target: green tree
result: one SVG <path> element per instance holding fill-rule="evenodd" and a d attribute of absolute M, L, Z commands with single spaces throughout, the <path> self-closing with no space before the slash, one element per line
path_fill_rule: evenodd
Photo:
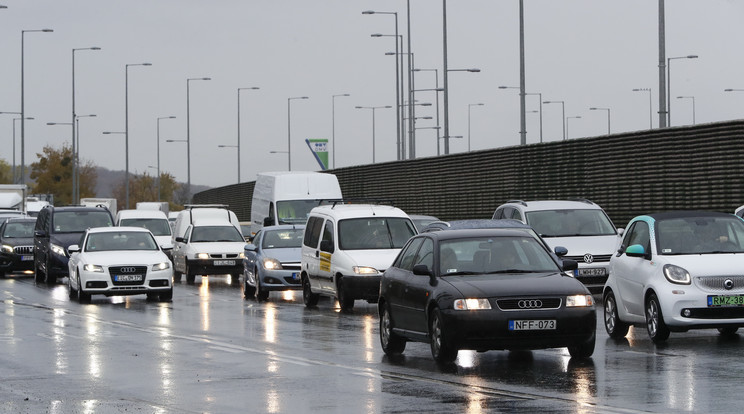
<path fill-rule="evenodd" d="M 31 193 L 42 194 L 53 194 L 56 205 L 72 204 L 72 152 L 71 147 L 65 144 L 61 149 L 56 149 L 50 146 L 44 146 L 42 155 L 37 153 L 38 161 L 31 164 L 31 171 L 30 178 L 35 182 L 31 187 Z M 97 179 L 95 168 L 91 161 L 80 165 L 79 175 L 80 179 L 80 197 L 89 197 L 93 195 Z"/>
<path fill-rule="evenodd" d="M 12 170 L 10 164 L 3 159 L 0 159 L 0 184 L 13 184 Z"/>

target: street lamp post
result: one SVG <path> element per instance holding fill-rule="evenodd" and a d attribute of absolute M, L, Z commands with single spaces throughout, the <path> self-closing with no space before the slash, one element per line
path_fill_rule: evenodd
<path fill-rule="evenodd" d="M 667 120 L 667 126 L 671 127 L 671 106 L 670 97 L 671 93 L 670 91 L 671 87 L 670 70 L 670 64 L 672 60 L 679 59 L 694 59 L 698 58 L 698 55 L 686 55 L 688 56 L 671 57 L 667 58 L 667 92 L 667 114 L 666 112 Z"/>
<path fill-rule="evenodd" d="M 696 124 L 695 113 L 695 97 L 693 96 L 678 96 L 677 99 L 691 99 L 692 103 L 692 117 L 693 123 L 691 124 L 695 125 Z"/>
<path fill-rule="evenodd" d="M 196 80 L 201 80 L 206 81 L 212 79 L 208 77 L 203 77 L 201 78 L 188 78 L 186 84 L 187 82 L 187 136 L 186 140 L 187 148 L 187 190 L 189 201 L 191 197 L 191 185 L 190 162 L 190 82 Z"/>
<path fill-rule="evenodd" d="M 158 201 L 161 201 L 161 188 L 160 157 L 160 121 L 163 119 L 175 119 L 177 116 L 167 116 L 165 117 L 158 117 L 156 121 L 157 123 L 157 137 L 156 135 L 157 141 L 157 183 L 158 197 Z"/>
<path fill-rule="evenodd" d="M 240 90 L 258 90 L 260 87 L 247 87 L 245 88 L 238 88 L 237 91 L 237 158 L 238 162 L 237 163 L 237 167 L 238 183 L 240 183 L 241 176 L 240 171 L 241 173 L 240 163 L 241 159 L 240 150 L 241 137 L 240 132 L 240 121 L 241 117 L 240 106 Z"/>
<path fill-rule="evenodd" d="M 388 109 L 393 107 L 388 105 L 389 106 L 356 106 L 355 109 L 370 109 L 372 113 L 372 161 L 373 165 L 376 161 L 375 156 L 376 151 L 375 142 L 375 113 L 377 109 Z"/>
<path fill-rule="evenodd" d="M 653 129 L 653 125 L 652 104 L 652 98 L 651 89 L 649 88 L 635 88 L 631 91 L 639 92 L 643 91 L 648 92 L 649 98 L 649 129 Z"/>
<path fill-rule="evenodd" d="M 40 29 L 36 30 L 22 30 L 21 33 L 21 102 L 21 111 L 20 116 L 21 124 L 21 175 L 20 180 L 22 184 L 26 184 L 25 175 L 25 119 L 27 119 L 25 116 L 25 95 L 24 88 L 25 90 L 24 71 L 24 43 L 25 33 L 36 32 L 53 32 L 53 29 Z"/>
<path fill-rule="evenodd" d="M 126 188 L 125 205 L 128 210 L 129 208 L 129 191 L 130 187 L 129 168 L 129 154 L 128 147 L 129 149 L 128 108 L 128 70 L 130 66 L 151 66 L 151 63 L 140 63 L 136 64 L 125 64 L 125 172 Z"/>
<path fill-rule="evenodd" d="M 435 90 L 437 91 L 436 98 L 436 119 L 437 129 L 436 127 L 437 135 L 437 156 L 441 155 L 440 146 L 440 132 L 441 128 L 439 128 L 440 124 L 439 113 L 440 113 L 439 106 L 439 92 L 443 92 L 444 88 L 439 88 L 438 73 L 438 69 L 413 69 L 414 72 L 423 71 L 433 71 L 435 75 Z"/>
<path fill-rule="evenodd" d="M 610 120 L 611 116 L 610 115 L 610 108 L 592 107 L 588 109 L 591 110 L 600 110 L 607 111 L 607 134 L 610 135 L 611 131 Z"/>
<path fill-rule="evenodd" d="M 332 158 L 333 168 L 336 168 L 335 153 L 336 146 L 335 143 L 335 97 L 347 97 L 351 95 L 347 93 L 343 94 L 332 95 Z"/>
<path fill-rule="evenodd" d="M 15 144 L 16 140 L 16 122 L 22 118 L 13 118 L 13 143 L 12 147 L 13 153 L 13 166 L 12 170 L 13 180 L 13 184 L 18 183 L 20 177 L 17 177 L 16 162 L 16 156 L 15 158 L 16 148 Z M 26 120 L 34 120 L 34 117 L 26 117 Z"/>
<path fill-rule="evenodd" d="M 72 66 L 72 116 L 71 120 L 72 124 L 72 146 L 73 160 L 72 183 L 73 192 L 72 197 L 72 203 L 76 205 L 77 195 L 77 157 L 78 151 L 76 143 L 78 135 L 76 134 L 77 122 L 76 111 L 75 74 L 75 52 L 79 51 L 90 50 L 98 51 L 102 49 L 99 47 L 89 47 L 85 48 L 72 48 L 72 61 L 71 59 Z"/>
<path fill-rule="evenodd" d="M 473 104 L 468 104 L 468 152 L 472 151 L 471 150 L 471 108 L 474 106 L 482 106 L 485 104 L 481 103 L 477 103 Z"/>
<path fill-rule="evenodd" d="M 539 100 L 539 129 L 540 143 L 544 142 L 543 141 L 543 127 L 542 106 L 543 102 L 541 93 L 526 93 L 525 91 L 524 96 L 531 95 L 537 95 Z M 499 86 L 498 89 L 517 89 L 521 91 L 521 87 Z M 524 129 L 526 134 L 526 127 L 521 128 Z M 520 102 L 520 112 L 521 110 L 521 99 Z M 525 136 L 525 141 L 524 146 L 526 143 L 526 135 Z M 526 119 L 524 124 L 526 125 Z M 525 117 L 526 118 L 526 114 Z"/>
<path fill-rule="evenodd" d="M 287 150 L 288 158 L 288 171 L 291 171 L 291 101 L 301 99 L 310 99 L 306 96 L 302 96 L 300 97 L 291 97 L 287 99 L 287 114 L 288 118 L 287 122 L 288 142 Z"/>
<path fill-rule="evenodd" d="M 448 95 L 448 80 L 447 82 L 449 72 L 468 72 L 477 73 L 481 70 L 476 68 L 462 69 L 448 69 L 446 63 L 447 59 L 445 57 L 444 82 L 443 90 L 444 98 L 444 149 L 445 155 L 449 153 L 449 124 Z M 446 22 L 445 24 L 445 51 L 446 49 Z M 446 14 L 446 0 L 443 0 L 445 7 L 445 16 Z"/>
<path fill-rule="evenodd" d="M 565 101 L 545 101 L 542 103 L 547 104 L 560 103 L 562 107 L 563 130 L 563 139 L 565 142 L 566 138 L 566 128 L 565 107 Z"/>
<path fill-rule="evenodd" d="M 566 132 L 568 135 L 568 119 L 580 119 L 583 117 L 579 116 L 568 116 L 570 117 L 566 117 Z"/>

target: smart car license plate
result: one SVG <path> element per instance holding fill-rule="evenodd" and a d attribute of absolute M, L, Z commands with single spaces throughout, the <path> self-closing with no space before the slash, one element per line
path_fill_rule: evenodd
<path fill-rule="evenodd" d="M 235 261 L 233 260 L 215 260 L 214 263 L 215 266 L 231 266 L 235 265 Z"/>
<path fill-rule="evenodd" d="M 21 256 L 21 260 L 24 261 L 30 261 L 34 259 L 34 256 L 32 255 L 23 255 L 25 256 Z"/>
<path fill-rule="evenodd" d="M 556 320 L 509 320 L 509 331 L 535 330 L 556 330 Z"/>
<path fill-rule="evenodd" d="M 119 282 L 141 282 L 143 279 L 143 275 L 139 274 L 128 274 L 126 275 L 115 275 L 114 277 L 114 281 Z"/>
<path fill-rule="evenodd" d="M 577 276 L 604 276 L 608 273 L 606 273 L 606 268 L 584 268 L 582 269 L 577 269 Z"/>
<path fill-rule="evenodd" d="M 739 307 L 744 306 L 744 295 L 722 295 L 718 296 L 707 296 L 707 307 Z"/>

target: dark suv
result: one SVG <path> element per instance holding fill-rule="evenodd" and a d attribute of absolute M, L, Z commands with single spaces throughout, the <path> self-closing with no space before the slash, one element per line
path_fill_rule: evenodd
<path fill-rule="evenodd" d="M 5 273 L 19 272 L 30 273 L 33 269 L 33 235 L 35 223 L 35 218 L 31 217 L 27 218 L 11 218 L 0 224 L 0 277 L 4 277 Z"/>
<path fill-rule="evenodd" d="M 55 284 L 58 277 L 64 277 L 68 275 L 68 262 L 69 256 L 67 249 L 70 245 L 78 243 L 85 230 L 88 228 L 113 226 L 113 217 L 106 207 L 95 207 L 73 206 L 59 207 L 47 206 L 40 211 L 36 221 L 34 236 L 34 262 L 35 278 L 37 282 L 46 281 L 47 284 Z"/>

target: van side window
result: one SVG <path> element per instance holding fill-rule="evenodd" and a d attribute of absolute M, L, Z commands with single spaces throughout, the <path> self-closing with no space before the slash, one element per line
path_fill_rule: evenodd
<path fill-rule="evenodd" d="M 334 238 L 333 235 L 333 224 L 331 220 L 327 220 L 325 224 L 323 232 L 322 241 L 330 241 L 332 245 L 333 243 Z"/>
<path fill-rule="evenodd" d="M 310 217 L 306 226 L 303 244 L 312 248 L 317 248 L 321 230 L 322 229 L 323 219 L 319 217 Z"/>

